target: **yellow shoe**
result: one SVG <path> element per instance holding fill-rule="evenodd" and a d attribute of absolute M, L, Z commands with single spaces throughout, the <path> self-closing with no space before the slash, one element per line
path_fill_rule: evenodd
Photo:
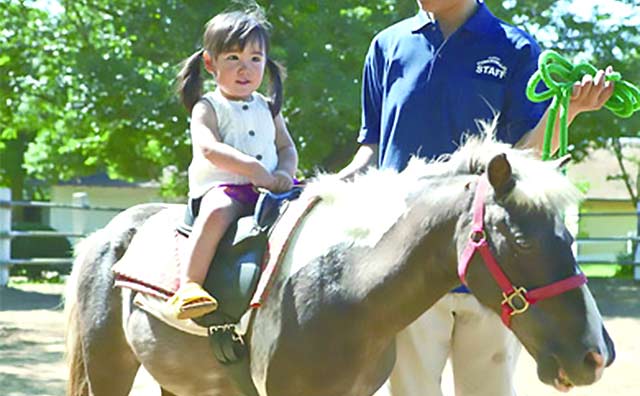
<path fill-rule="evenodd" d="M 187 282 L 181 286 L 178 290 L 167 302 L 173 315 L 178 319 L 189 319 L 199 317 L 214 311 L 218 308 L 218 301 L 213 297 L 196 282 Z"/>

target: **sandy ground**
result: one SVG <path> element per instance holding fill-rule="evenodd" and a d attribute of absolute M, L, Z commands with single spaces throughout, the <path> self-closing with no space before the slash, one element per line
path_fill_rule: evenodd
<path fill-rule="evenodd" d="M 61 304 L 62 285 L 21 285 L 0 290 L 0 396 L 64 396 L 65 378 L 65 365 L 63 359 L 63 333 L 64 323 Z M 591 386 L 573 389 L 571 396 L 640 396 L 640 282 L 596 279 L 589 283 L 604 316 L 607 327 L 616 345 L 618 360 L 605 372 L 601 381 Z M 527 353 L 522 352 L 516 375 L 518 396 L 543 396 L 560 395 L 557 391 L 539 382 L 536 376 L 534 362 Z M 159 396 L 159 390 L 147 373 L 141 370 L 130 396 Z M 451 373 L 446 372 L 443 380 L 446 396 L 454 395 L 450 385 Z"/>

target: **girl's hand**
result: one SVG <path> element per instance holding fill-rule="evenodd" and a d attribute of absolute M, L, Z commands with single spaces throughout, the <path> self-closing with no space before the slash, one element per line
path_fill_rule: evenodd
<path fill-rule="evenodd" d="M 272 191 L 276 184 L 276 179 L 260 162 L 256 162 L 255 170 L 253 172 L 250 180 L 253 185 L 260 188 L 264 188 Z"/>
<path fill-rule="evenodd" d="M 293 180 L 289 174 L 282 170 L 275 170 L 272 174 L 275 180 L 274 186 L 270 190 L 273 192 L 278 193 L 287 191 L 291 189 L 293 185 Z"/>

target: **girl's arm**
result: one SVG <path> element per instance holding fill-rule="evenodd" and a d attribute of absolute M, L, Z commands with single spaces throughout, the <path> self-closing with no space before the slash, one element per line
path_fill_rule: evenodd
<path fill-rule="evenodd" d="M 276 134 L 275 141 L 278 157 L 278 165 L 276 171 L 285 173 L 289 178 L 293 178 L 296 173 L 298 165 L 298 154 L 292 139 L 288 131 L 287 127 L 281 114 L 278 114 L 274 119 Z"/>
<path fill-rule="evenodd" d="M 243 153 L 227 144 L 223 143 L 218 128 L 218 122 L 216 114 L 213 108 L 201 100 L 193 107 L 190 125 L 191 136 L 193 145 L 196 150 L 200 150 L 206 159 L 219 168 L 247 177 L 255 185 L 259 187 L 271 188 L 274 182 L 274 178 L 262 164 L 258 160 L 253 157 Z"/>

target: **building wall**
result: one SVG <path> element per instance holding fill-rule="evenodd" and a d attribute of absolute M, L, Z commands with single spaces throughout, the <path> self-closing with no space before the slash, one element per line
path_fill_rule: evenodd
<path fill-rule="evenodd" d="M 633 214 L 635 210 L 631 202 L 623 200 L 590 199 L 582 203 L 578 232 L 578 237 L 625 237 L 631 235 L 636 235 L 637 217 Z M 596 260 L 613 261 L 620 255 L 630 253 L 630 244 L 626 241 L 609 241 L 605 242 L 595 241 L 581 241 L 578 245 L 577 253 L 580 260 Z M 589 213 L 631 213 L 627 215 L 611 215 L 607 216 L 599 215 L 588 216 Z"/>
<path fill-rule="evenodd" d="M 124 209 L 141 203 L 160 202 L 159 187 L 142 187 L 136 186 L 124 187 L 85 186 L 67 185 L 52 187 L 51 196 L 51 203 L 73 204 L 73 193 L 85 192 L 87 196 L 89 205 L 94 206 Z M 119 211 L 102 211 L 56 208 L 50 210 L 49 222 L 51 226 L 62 232 L 89 233 L 105 226 Z"/>

